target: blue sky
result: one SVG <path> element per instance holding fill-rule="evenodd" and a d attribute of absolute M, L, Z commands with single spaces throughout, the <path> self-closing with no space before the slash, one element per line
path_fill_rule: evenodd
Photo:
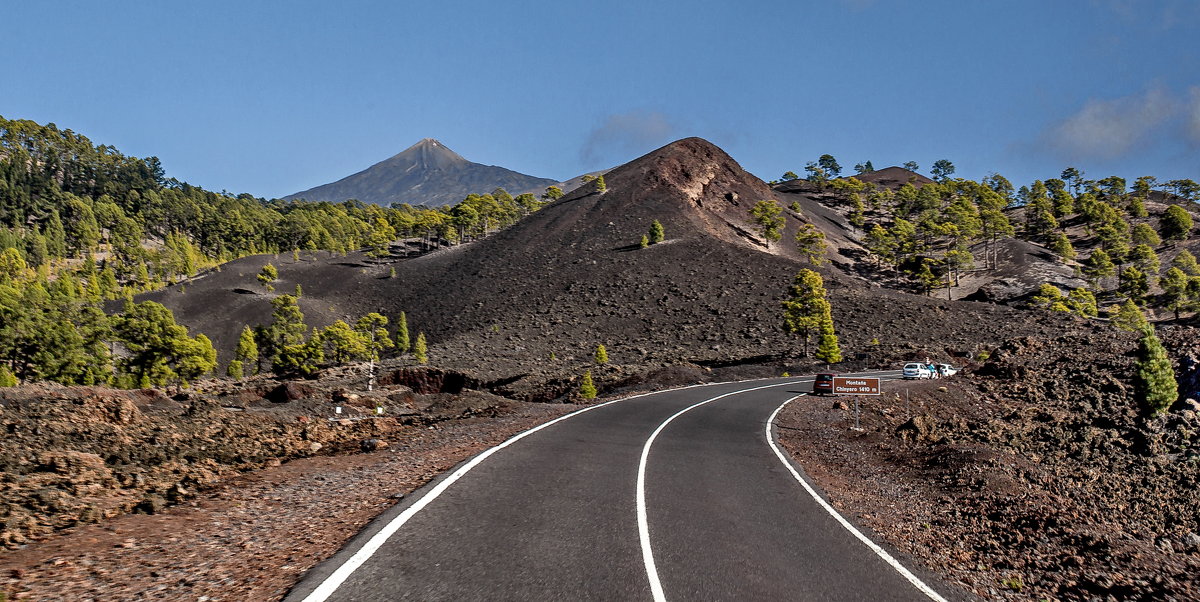
<path fill-rule="evenodd" d="M 1090 177 L 1155 175 L 1161 179 L 1200 178 L 1200 6 L 1195 0 L 958 1 L 840 0 L 821 2 L 622 1 L 602 3 L 566 0 L 518 2 L 218 1 L 13 2 L 4 2 L 5 50 L 0 55 L 0 116 L 56 123 L 132 155 L 159 155 L 169 175 L 209 189 L 276 197 L 333 181 L 393 155 L 424 137 L 435 137 L 469 159 L 559 180 L 624 162 L 677 138 L 696 135 L 712 140 L 755 174 L 769 180 L 830 152 L 847 168 L 869 158 L 877 168 L 915 159 L 924 170 L 938 158 L 950 159 L 962 177 L 977 179 L 997 171 L 1020 185 L 1076 165 Z"/>

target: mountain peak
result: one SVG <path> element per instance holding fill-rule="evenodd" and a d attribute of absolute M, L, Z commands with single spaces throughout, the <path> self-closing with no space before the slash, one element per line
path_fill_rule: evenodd
<path fill-rule="evenodd" d="M 403 151 L 362 171 L 334 182 L 284 197 L 335 202 L 351 199 L 380 204 L 403 203 L 437 206 L 455 203 L 472 193 L 486 194 L 497 188 L 504 188 L 515 194 L 529 190 L 539 190 L 556 181 L 526 175 L 496 166 L 487 166 L 471 162 L 449 148 L 437 139 L 427 137 L 420 140 Z"/>
<path fill-rule="evenodd" d="M 424 169 L 452 169 L 470 164 L 470 162 L 450 149 L 439 141 L 433 138 L 423 138 L 415 144 L 384 162 L 386 164 L 401 166 L 406 169 L 415 166 Z"/>

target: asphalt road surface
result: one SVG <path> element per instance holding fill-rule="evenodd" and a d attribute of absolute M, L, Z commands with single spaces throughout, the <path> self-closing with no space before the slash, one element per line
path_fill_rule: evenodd
<path fill-rule="evenodd" d="M 784 402 L 811 390 L 811 377 L 697 386 L 630 398 L 594 407 L 555 421 L 479 456 L 413 494 L 370 525 L 339 554 L 310 571 L 285 599 L 298 601 L 485 600 L 937 600 L 950 590 L 906 561 L 899 562 L 826 506 L 800 479 L 798 471 L 774 443 L 769 421 Z M 859 374 L 896 379 L 898 371 Z M 793 403 L 812 403 L 812 397 L 801 397 Z"/>

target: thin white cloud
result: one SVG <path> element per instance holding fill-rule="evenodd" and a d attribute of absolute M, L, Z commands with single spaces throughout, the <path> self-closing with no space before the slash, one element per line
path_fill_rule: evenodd
<path fill-rule="evenodd" d="M 1140 24 L 1164 31 L 1170 30 L 1182 25 L 1193 24 L 1200 15 L 1200 5 L 1193 0 L 1092 0 L 1093 7 L 1109 11 L 1127 24 Z"/>
<path fill-rule="evenodd" d="M 1186 128 L 1185 130 L 1190 141 L 1194 144 L 1200 145 L 1200 87 L 1193 87 L 1189 89 L 1188 98 L 1186 102 Z"/>
<path fill-rule="evenodd" d="M 1167 91 L 1161 88 L 1155 88 L 1141 94 L 1106 100 L 1091 99 L 1077 112 L 1050 128 L 1046 135 L 1049 143 L 1066 156 L 1073 159 L 1093 158 L 1110 159 L 1122 156 L 1147 142 L 1159 128 L 1178 115 L 1181 104 Z"/>
<path fill-rule="evenodd" d="M 606 116 L 589 134 L 580 149 L 580 157 L 586 164 L 606 166 L 616 163 L 623 163 L 669 142 L 676 137 L 678 129 L 667 116 L 659 112 L 641 111 L 640 110 Z"/>

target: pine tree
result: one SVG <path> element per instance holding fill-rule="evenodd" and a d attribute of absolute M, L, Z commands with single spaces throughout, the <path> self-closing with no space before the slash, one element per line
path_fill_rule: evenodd
<path fill-rule="evenodd" d="M 1179 267 L 1170 267 L 1161 279 L 1160 284 L 1164 292 L 1166 307 L 1174 312 L 1175 319 L 1179 319 L 1181 311 L 1189 306 L 1189 297 L 1188 292 L 1189 278 Z"/>
<path fill-rule="evenodd" d="M 595 363 L 599 365 L 603 365 L 608 363 L 608 357 L 606 349 L 603 344 L 599 344 L 596 349 L 594 355 Z"/>
<path fill-rule="evenodd" d="M 258 346 L 255 340 L 254 334 L 252 330 L 249 326 L 245 326 L 239 337 L 235 352 L 235 360 L 241 362 L 243 366 L 251 365 L 255 366 L 255 373 L 259 372 L 261 368 Z"/>
<path fill-rule="evenodd" d="M 381 217 L 376 217 L 373 222 L 366 242 L 369 248 L 368 255 L 374 258 L 380 258 L 387 257 L 390 253 L 390 245 L 396 238 L 396 231 L 387 220 Z"/>
<path fill-rule="evenodd" d="M 1070 261 L 1075 259 L 1076 253 L 1069 239 L 1065 233 L 1059 232 L 1052 238 L 1049 249 L 1065 261 Z"/>
<path fill-rule="evenodd" d="M 401 353 L 408 353 L 411 345 L 406 314 L 403 310 L 400 314 L 394 343 L 397 350 Z"/>
<path fill-rule="evenodd" d="M 321 364 L 324 360 L 323 347 L 324 342 L 321 332 L 317 331 L 305 342 L 287 345 L 281 349 L 274 364 L 274 368 L 277 372 L 297 374 L 307 377 L 317 373 Z"/>
<path fill-rule="evenodd" d="M 643 234 L 640 240 L 639 244 L 639 248 L 646 249 L 649 245 L 649 238 L 647 235 Z"/>
<path fill-rule="evenodd" d="M 363 340 L 369 359 L 375 362 L 379 359 L 383 350 L 393 348 L 395 344 L 389 335 L 387 328 L 388 319 L 379 313 L 371 312 L 362 317 L 356 322 L 355 329 Z"/>
<path fill-rule="evenodd" d="M 1137 245 L 1148 245 L 1152 247 L 1156 247 L 1163 244 L 1159 235 L 1148 223 L 1138 223 L 1132 228 L 1131 238 L 1132 242 Z"/>
<path fill-rule="evenodd" d="M 1098 314 L 1098 305 L 1095 295 L 1090 291 L 1084 288 L 1078 288 L 1070 291 L 1066 303 L 1072 312 L 1083 317 L 1096 317 Z"/>
<path fill-rule="evenodd" d="M 820 231 L 811 223 L 807 223 L 798 229 L 795 238 L 798 247 L 801 254 L 813 265 L 818 266 L 823 264 L 825 260 L 824 256 L 827 248 L 825 235 Z"/>
<path fill-rule="evenodd" d="M 290 295 L 281 295 L 271 300 L 273 308 L 272 321 L 262 332 L 266 338 L 258 341 L 259 353 L 271 360 L 273 364 L 277 361 L 279 355 L 286 347 L 303 345 L 308 328 L 304 321 L 304 315 L 301 311 L 296 298 Z"/>
<path fill-rule="evenodd" d="M 596 176 L 595 182 L 596 190 L 602 193 L 606 191 L 607 187 L 603 175 Z"/>
<path fill-rule="evenodd" d="M 782 230 L 786 222 L 785 218 L 781 216 L 782 210 L 778 202 L 771 200 L 760 200 L 754 206 L 750 212 L 761 234 L 768 244 L 779 240 L 782 236 Z"/>
<path fill-rule="evenodd" d="M 1130 266 L 1121 272 L 1121 283 L 1118 289 L 1131 300 L 1137 303 L 1142 303 L 1145 297 L 1149 293 L 1150 287 L 1148 277 L 1145 273 L 1134 266 Z"/>
<path fill-rule="evenodd" d="M 598 391 L 594 384 L 590 370 L 589 370 L 584 373 L 580 387 L 580 394 L 583 399 L 594 399 L 597 395 Z"/>
<path fill-rule="evenodd" d="M 342 320 L 337 320 L 322 330 L 323 354 L 335 365 L 341 365 L 354 360 L 365 358 L 367 354 L 366 343 L 362 336 Z"/>
<path fill-rule="evenodd" d="M 819 333 L 833 333 L 830 307 L 820 275 L 815 271 L 804 269 L 798 273 L 790 290 L 788 299 L 782 302 L 784 309 L 783 327 L 787 332 L 799 335 L 804 345 L 804 355 L 808 356 L 808 345 L 811 335 Z"/>
<path fill-rule="evenodd" d="M 1179 252 L 1172 262 L 1172 266 L 1177 267 L 1187 275 L 1192 276 L 1200 276 L 1200 264 L 1192 253 L 1185 249 Z"/>
<path fill-rule="evenodd" d="M 1032 307 L 1043 308 L 1053 311 L 1071 311 L 1060 289 L 1049 283 L 1043 283 L 1040 287 L 1038 293 L 1029 300 Z"/>
<path fill-rule="evenodd" d="M 832 364 L 839 363 L 842 359 L 837 335 L 831 332 L 827 333 L 822 333 L 819 338 L 818 347 L 815 353 L 816 358 L 828 364 Z"/>
<path fill-rule="evenodd" d="M 1146 327 L 1139 342 L 1138 358 L 1135 367 L 1135 392 L 1139 401 L 1154 415 L 1159 415 L 1168 410 L 1178 397 L 1178 386 L 1169 356 L 1152 328 Z"/>
<path fill-rule="evenodd" d="M 267 291 L 270 292 L 274 290 L 273 284 L 278 278 L 278 271 L 272 264 L 267 263 L 256 277 L 258 281 L 262 284 Z"/>
<path fill-rule="evenodd" d="M 1165 212 L 1160 222 L 1160 230 L 1163 239 L 1179 241 L 1187 239 L 1190 235 L 1193 225 L 1193 219 L 1188 211 L 1177 205 L 1170 205 Z"/>
<path fill-rule="evenodd" d="M 1121 330 L 1132 332 L 1139 332 L 1150 328 L 1149 323 L 1141 309 L 1131 300 L 1127 300 L 1123 303 L 1109 310 L 1112 315 L 1111 322 L 1113 326 Z"/>
<path fill-rule="evenodd" d="M 413 347 L 413 355 L 418 364 L 425 365 L 428 361 L 426 339 L 424 333 L 419 333 Z"/>
<path fill-rule="evenodd" d="M 927 259 L 921 262 L 920 267 L 916 270 L 914 274 L 921 286 L 924 290 L 926 295 L 930 295 L 932 291 L 940 282 L 940 278 L 934 274 L 930 266 L 933 261 Z"/>
<path fill-rule="evenodd" d="M 1138 268 L 1147 274 L 1158 274 L 1160 270 L 1161 262 L 1157 254 L 1148 244 L 1140 244 L 1133 248 L 1129 256 L 1129 260 Z"/>
<path fill-rule="evenodd" d="M 1126 209 L 1128 214 L 1132 217 L 1137 218 L 1144 218 L 1148 216 L 1148 212 L 1145 206 L 1144 198 L 1135 196 L 1130 199 Z"/>
<path fill-rule="evenodd" d="M 217 366 L 217 353 L 210 339 L 205 334 L 199 334 L 194 337 L 182 337 L 176 340 L 176 366 L 175 370 L 181 383 L 186 384 L 215 370 Z"/>
<path fill-rule="evenodd" d="M 241 380 L 244 375 L 244 365 L 242 361 L 235 359 L 229 362 L 226 372 L 227 376 L 236 380 Z"/>
<path fill-rule="evenodd" d="M 1084 269 L 1084 274 L 1091 278 L 1094 286 L 1098 288 L 1101 281 L 1105 278 L 1113 276 L 1116 272 L 1116 268 L 1109 255 L 1104 249 L 1097 249 L 1089 256 Z"/>
<path fill-rule="evenodd" d="M 895 260 L 895 252 L 896 245 L 894 240 L 889 232 L 878 224 L 875 224 L 868 233 L 865 244 L 868 250 L 879 260 L 887 262 L 891 262 Z"/>
<path fill-rule="evenodd" d="M 648 235 L 649 237 L 649 244 L 656 244 L 662 242 L 665 236 L 665 231 L 663 225 L 658 220 L 654 220 L 651 225 Z"/>
<path fill-rule="evenodd" d="M 136 304 L 127 304 L 124 313 L 115 319 L 113 332 L 129 353 L 121 363 L 130 383 L 139 386 L 161 385 L 175 379 L 185 383 L 213 371 L 217 364 L 217 354 L 210 340 L 202 334 L 189 338 L 186 327 L 176 324 L 171 311 L 160 304 L 150 301 Z"/>
<path fill-rule="evenodd" d="M 6 365 L 0 365 L 0 387 L 11 387 L 15 386 L 19 383 L 16 378 Z"/>
<path fill-rule="evenodd" d="M 177 376 L 170 362 L 176 350 L 176 341 L 186 337 L 186 328 L 177 325 L 170 310 L 158 303 L 148 301 L 140 303 L 126 305 L 124 313 L 116 318 L 113 332 L 129 353 L 121 361 L 122 372 L 129 375 L 131 384 L 142 387 L 164 384 Z"/>

